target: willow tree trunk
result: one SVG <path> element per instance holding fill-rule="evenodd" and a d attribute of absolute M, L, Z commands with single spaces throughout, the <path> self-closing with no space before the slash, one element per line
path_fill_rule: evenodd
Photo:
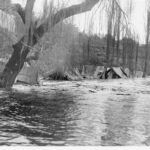
<path fill-rule="evenodd" d="M 2 75 L 1 74 L 0 81 L 0 87 L 7 88 L 12 87 L 12 85 L 13 85 L 18 74 L 21 70 L 23 66 L 26 59 L 28 52 L 29 54 L 29 50 L 26 46 L 25 48 L 20 40 L 17 44 L 13 45 L 13 49 L 14 49 L 13 53 L 11 57 L 6 65 Z"/>
<path fill-rule="evenodd" d="M 32 23 L 32 14 L 33 8 L 35 1 L 36 0 L 27 0 L 24 12 L 24 16 L 20 16 L 25 25 L 25 34 L 21 40 L 19 42 L 12 46 L 13 48 L 13 52 L 11 56 L 11 57 L 6 65 L 4 70 L 0 78 L 0 87 L 6 88 L 10 88 L 13 85 L 18 74 L 21 70 L 23 66 L 27 56 L 29 52 L 29 48 L 27 47 L 31 45 L 33 37 L 32 30 L 33 32 Z M 28 45 L 28 46 L 24 46 L 24 45 Z"/>

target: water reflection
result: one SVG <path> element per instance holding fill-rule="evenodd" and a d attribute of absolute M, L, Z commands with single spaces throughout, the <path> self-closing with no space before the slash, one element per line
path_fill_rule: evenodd
<path fill-rule="evenodd" d="M 102 145 L 106 146 L 121 145 L 150 145 L 150 121 L 149 117 L 150 113 L 150 108 L 149 95 L 145 94 L 125 93 L 124 89 L 120 90 L 115 90 L 109 91 L 105 90 L 97 92 L 88 92 L 92 89 L 81 90 L 84 87 L 71 89 L 59 89 L 51 90 L 43 87 L 42 89 L 37 91 L 33 89 L 30 94 L 16 93 L 12 93 L 8 96 L 0 99 L 0 145 L 40 145 L 38 146 L 53 145 L 61 146 L 64 145 Z"/>
<path fill-rule="evenodd" d="M 137 103 L 135 103 L 135 107 L 133 121 L 132 120 L 133 126 L 133 128 L 131 132 L 130 131 L 131 136 L 130 145 L 136 144 L 137 145 L 145 145 L 150 146 L 150 108 L 149 95 L 145 94 L 146 95 L 141 94 L 139 95 L 138 95 L 137 99 Z"/>
<path fill-rule="evenodd" d="M 97 99 L 98 95 L 94 98 L 92 93 L 87 96 L 79 95 L 75 95 L 71 94 L 66 91 L 63 92 L 58 90 L 52 94 L 47 95 L 47 98 L 43 98 L 39 96 L 39 92 L 33 90 L 31 95 L 19 93 L 11 94 L 9 98 L 0 101 L 0 112 L 1 116 L 0 121 L 0 125 L 1 145 L 19 145 L 17 144 L 26 145 L 87 145 L 100 145 L 102 132 L 105 126 L 104 122 L 104 115 L 103 113 L 105 108 L 104 103 L 105 99 Z"/>
<path fill-rule="evenodd" d="M 27 145 L 44 145 L 51 144 L 51 145 L 55 144 L 60 145 L 64 145 L 67 137 L 70 126 L 67 125 L 67 121 L 68 122 L 73 119 L 68 115 L 73 112 L 75 109 L 76 105 L 74 105 L 74 100 L 72 99 L 72 95 L 67 94 L 63 94 L 58 92 L 53 95 L 52 94 L 50 99 L 42 99 L 39 97 L 32 97 L 29 95 L 25 95 L 21 94 L 14 97 L 12 94 L 9 98 L 10 99 L 5 100 L 1 99 L 0 104 L 0 112 L 1 116 L 0 120 L 1 136 L 1 145 L 10 145 L 19 143 Z M 23 139 L 23 142 L 19 140 Z"/>
<path fill-rule="evenodd" d="M 128 141 L 130 141 L 130 136 L 129 132 L 132 128 L 133 125 L 132 122 L 134 111 L 134 105 L 136 101 L 136 98 L 134 97 L 126 96 L 122 97 L 118 96 L 111 96 L 113 97 L 109 98 L 107 102 L 108 104 L 106 107 L 105 114 L 105 118 L 107 126 L 105 130 L 104 129 L 105 136 L 102 137 L 103 143 L 102 141 L 102 145 L 112 145 L 116 146 L 127 145 Z"/>
<path fill-rule="evenodd" d="M 91 145 L 95 146 L 97 145 L 101 145 L 101 138 L 104 127 L 105 129 L 104 118 L 104 113 L 105 106 L 104 101 L 106 100 L 105 98 L 103 99 L 97 95 L 93 96 L 93 94 L 87 96 L 87 97 L 85 96 L 77 100 L 76 101 L 76 108 L 78 113 L 76 113 L 76 120 L 73 119 L 72 121 L 76 123 L 76 125 L 70 134 L 71 135 L 75 138 L 73 139 L 68 142 L 67 141 L 67 145 L 81 145 L 79 146 L 87 145 Z M 72 115 L 74 115 L 73 113 Z"/>

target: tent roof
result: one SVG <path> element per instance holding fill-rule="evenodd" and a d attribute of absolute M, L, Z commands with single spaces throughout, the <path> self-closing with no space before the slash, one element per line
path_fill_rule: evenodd
<path fill-rule="evenodd" d="M 104 66 L 97 66 L 95 72 L 94 73 L 94 77 L 98 77 L 97 76 L 101 71 L 101 73 L 104 72 Z"/>
<path fill-rule="evenodd" d="M 38 84 L 38 67 L 37 67 L 33 64 L 29 65 L 31 64 L 25 63 L 22 69 L 18 75 L 16 79 L 16 82 L 19 81 L 26 83 L 30 85 Z"/>
<path fill-rule="evenodd" d="M 123 71 L 120 67 L 112 67 L 113 70 L 116 74 L 122 78 L 127 78 L 127 77 Z"/>
<path fill-rule="evenodd" d="M 124 71 L 127 75 L 129 77 L 130 76 L 130 72 L 129 68 L 125 68 Z"/>

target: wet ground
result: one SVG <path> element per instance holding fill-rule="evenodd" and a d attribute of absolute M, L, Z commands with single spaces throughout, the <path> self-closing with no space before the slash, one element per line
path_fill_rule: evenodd
<path fill-rule="evenodd" d="M 57 146 L 68 145 L 74 146 L 75 145 L 113 146 L 130 145 L 138 146 L 139 145 L 150 145 L 150 78 L 145 79 L 123 80 L 93 81 L 63 82 L 43 82 L 42 87 L 34 87 L 19 85 L 15 85 L 12 92 L 0 90 L 0 145 L 53 145 Z"/>

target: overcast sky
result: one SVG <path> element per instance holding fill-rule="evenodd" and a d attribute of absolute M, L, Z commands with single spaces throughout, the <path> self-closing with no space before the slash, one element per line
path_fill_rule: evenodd
<path fill-rule="evenodd" d="M 88 32 L 88 28 L 86 25 L 88 24 L 88 20 L 93 14 L 94 12 L 94 18 L 93 22 L 94 24 L 93 28 L 93 32 L 103 34 L 107 33 L 106 32 L 106 19 L 102 14 L 104 13 L 97 10 L 98 6 L 98 5 L 93 8 L 91 12 L 84 13 L 79 15 L 76 15 L 74 18 L 75 22 L 74 20 L 76 26 L 79 27 L 80 32 L 81 31 L 86 30 L 84 31 Z M 132 28 L 139 37 L 141 43 L 144 43 L 145 41 L 145 34 L 146 16 L 146 0 L 133 0 L 133 10 L 131 20 L 131 24 Z M 42 10 L 42 2 L 43 4 L 44 0 L 36 0 L 36 3 L 34 9 L 35 12 L 40 14 L 41 10 Z M 58 1 L 61 2 L 67 2 L 68 5 L 76 4 L 81 2 L 85 0 L 54 0 L 56 6 Z M 120 0 L 121 6 L 125 11 L 127 3 L 130 0 Z M 14 2 L 25 4 L 25 0 L 11 0 Z M 52 0 L 48 0 L 50 1 Z"/>

